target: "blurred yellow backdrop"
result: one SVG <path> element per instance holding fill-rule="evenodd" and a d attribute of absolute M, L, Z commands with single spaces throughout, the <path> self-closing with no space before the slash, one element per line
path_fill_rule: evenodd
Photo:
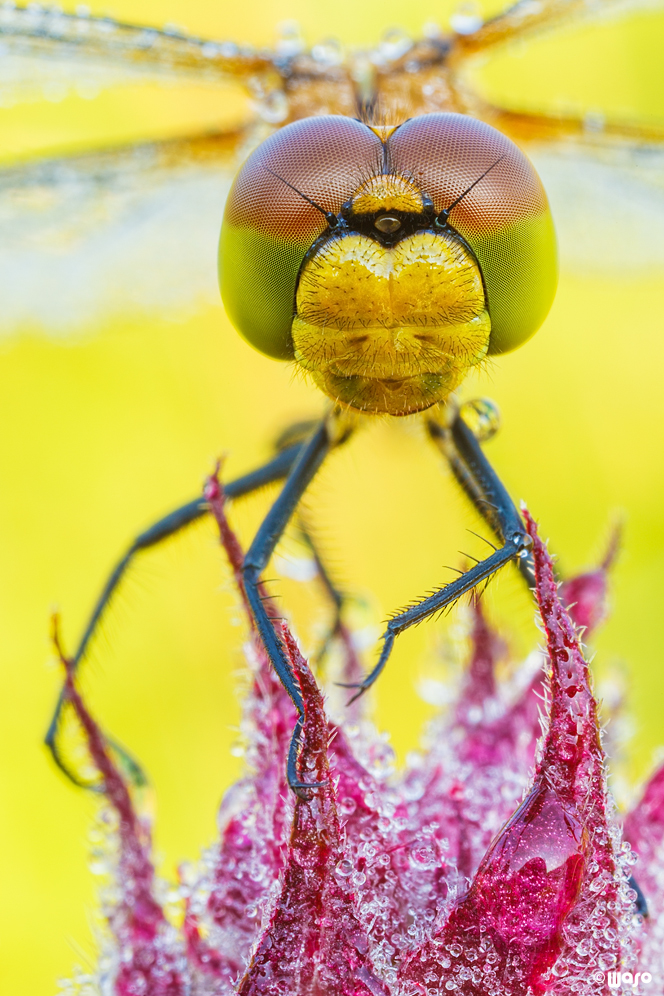
<path fill-rule="evenodd" d="M 135 318 L 54 342 L 36 330 L 0 344 L 0 551 L 0 663 L 2 712 L 0 849 L 4 900 L 0 909 L 0 992 L 43 996 L 55 991 L 55 978 L 94 958 L 87 914 L 94 904 L 94 882 L 87 868 L 87 834 L 94 803 L 55 772 L 40 742 L 60 683 L 47 642 L 50 609 L 60 607 L 67 644 L 72 647 L 104 575 L 138 528 L 195 494 L 218 454 L 229 454 L 224 473 L 232 477 L 264 459 L 271 436 L 291 419 L 318 413 L 322 400 L 286 368 L 252 352 L 235 334 L 218 306 L 179 323 Z M 631 748 L 632 772 L 642 775 L 664 733 L 659 717 L 664 685 L 660 659 L 661 598 L 664 591 L 664 337 L 661 333 L 664 287 L 651 275 L 622 281 L 584 278 L 565 273 L 552 314 L 534 341 L 467 386 L 465 394 L 488 393 L 501 405 L 504 428 L 488 450 L 515 499 L 525 498 L 567 570 L 580 568 L 598 557 L 614 510 L 625 511 L 627 525 L 623 553 L 613 575 L 613 615 L 596 641 L 598 670 L 623 661 L 636 728 Z M 166 874 L 211 841 L 219 795 L 240 769 L 230 751 L 238 716 L 235 690 L 242 631 L 233 626 L 233 598 L 212 528 L 203 523 L 162 550 L 143 557 L 117 600 L 86 668 L 85 690 L 102 722 L 139 757 L 155 784 L 158 812 L 156 846 Z M 456 563 L 476 520 L 419 434 L 410 425 L 379 422 L 331 460 L 307 498 L 326 549 L 352 591 L 372 593 L 372 621 L 445 579 L 441 564 Z M 664 86 L 659 68 L 664 18 L 652 13 L 538 42 L 482 70 L 484 89 L 514 106 L 592 109 L 643 120 L 664 119 Z M 214 91 L 192 87 L 179 91 L 121 86 L 91 102 L 75 97 L 0 109 L 3 157 L 91 147 L 138 138 L 170 135 L 239 118 L 243 105 L 230 88 L 222 107 Z M 174 22 L 202 35 L 269 44 L 277 22 L 296 17 L 310 42 L 333 35 L 348 43 L 369 43 L 394 24 L 416 33 L 425 20 L 447 21 L 451 8 L 422 0 L 318 3 L 307 0 L 250 0 L 242 5 L 199 0 L 114 0 L 110 14 L 147 23 Z M 429 710 L 416 695 L 414 681 L 447 623 L 434 623 L 403 636 L 377 691 L 377 715 L 401 756 L 413 747 Z M 489 588 L 490 609 L 522 651 L 536 640 L 530 601 L 515 574 L 507 572 Z M 248 540 L 269 498 L 264 494 L 232 512 L 244 539 Z M 306 604 L 292 581 L 279 586 L 287 604 Z M 93 13 L 108 13 L 107 4 L 92 4 Z"/>

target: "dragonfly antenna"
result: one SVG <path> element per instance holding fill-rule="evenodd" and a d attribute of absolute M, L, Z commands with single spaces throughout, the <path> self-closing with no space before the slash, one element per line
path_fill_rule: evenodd
<path fill-rule="evenodd" d="M 335 227 L 338 223 L 338 219 L 336 214 L 332 212 L 328 212 L 313 200 L 289 182 L 265 165 L 264 169 L 278 179 L 295 192 L 310 204 L 322 214 L 324 215 L 331 228 Z"/>
<path fill-rule="evenodd" d="M 503 155 L 490 166 L 472 183 L 468 187 L 449 207 L 441 211 L 436 220 L 444 226 L 447 224 L 450 213 L 471 190 L 497 165 L 506 157 Z"/>

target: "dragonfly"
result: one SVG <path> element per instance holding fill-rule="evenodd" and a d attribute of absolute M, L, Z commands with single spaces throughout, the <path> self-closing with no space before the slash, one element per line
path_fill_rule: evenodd
<path fill-rule="evenodd" d="M 20 215 L 27 256 L 37 263 L 45 231 L 77 244 L 82 253 L 99 232 L 85 232 L 87 208 L 101 197 L 121 202 L 178 188 L 182 204 L 215 190 L 219 212 L 204 211 L 216 234 L 221 220 L 220 194 L 239 161 L 246 160 L 230 192 L 221 240 L 221 295 L 239 332 L 263 353 L 296 362 L 309 371 L 331 404 L 321 422 L 290 433 L 269 463 L 225 486 L 226 496 L 236 499 L 276 480 L 286 482 L 246 554 L 244 579 L 258 633 L 299 714 L 288 760 L 287 781 L 296 792 L 310 789 L 297 772 L 303 703 L 262 593 L 261 575 L 308 485 L 330 451 L 347 442 L 364 416 L 422 414 L 429 435 L 498 541 L 490 554 L 451 582 L 389 619 L 377 664 L 352 692 L 362 694 L 380 675 L 399 633 L 451 605 L 513 560 L 529 581 L 528 543 L 519 512 L 480 447 L 495 426 L 495 414 L 486 402 L 457 407 L 453 392 L 471 367 L 488 355 L 514 349 L 538 329 L 551 302 L 555 283 L 555 254 L 549 210 L 539 178 L 518 146 L 599 150 L 656 172 L 655 153 L 662 136 L 656 129 L 579 118 L 522 113 L 488 103 L 467 85 L 467 65 L 504 45 L 559 26 L 587 12 L 580 0 L 524 0 L 490 20 L 461 15 L 448 33 L 431 29 L 421 39 L 390 38 L 369 51 L 347 53 L 331 42 L 306 49 L 297 36 L 286 36 L 273 52 L 50 9 L 4 5 L 0 10 L 0 32 L 20 90 L 53 73 L 101 85 L 119 76 L 234 82 L 244 87 L 255 108 L 255 119 L 235 129 L 8 167 L 0 175 L 10 229 Z M 143 531 L 116 565 L 95 606 L 73 659 L 79 666 L 110 601 L 134 557 L 208 514 L 207 500 L 198 497 Z M 74 782 L 87 784 L 68 762 L 59 742 L 65 704 L 61 699 L 46 738 L 55 760 Z M 390 309 L 399 283 L 404 289 L 402 315 L 372 319 L 384 304 L 376 299 L 385 267 L 390 268 Z M 8 292 L 8 324 L 25 320 L 20 280 Z M 188 251 L 187 240 L 172 240 L 182 255 L 159 269 L 163 286 Z M 52 308 L 59 321 L 77 321 L 82 305 L 74 300 L 73 310 Z M 455 291 L 428 301 L 428 282 Z M 456 333 L 456 346 L 438 341 L 441 327 Z M 504 241 L 506 224 L 521 231 L 520 239 Z M 192 235 L 209 248 L 210 230 Z M 426 301 L 414 318 L 412 300 Z"/>

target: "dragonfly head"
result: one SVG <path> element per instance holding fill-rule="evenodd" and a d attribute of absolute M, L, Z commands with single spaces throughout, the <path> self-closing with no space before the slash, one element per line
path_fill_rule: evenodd
<path fill-rule="evenodd" d="M 244 164 L 230 193 L 220 243 L 221 294 L 232 321 L 244 337 L 268 355 L 294 359 L 332 400 L 368 413 L 407 415 L 444 400 L 486 355 L 514 348 L 535 332 L 548 311 L 555 286 L 555 240 L 546 198 L 532 166 L 512 143 L 489 126 L 459 115 L 439 114 L 412 119 L 383 137 L 362 123 L 341 117 L 305 119 L 281 130 L 260 146 Z"/>

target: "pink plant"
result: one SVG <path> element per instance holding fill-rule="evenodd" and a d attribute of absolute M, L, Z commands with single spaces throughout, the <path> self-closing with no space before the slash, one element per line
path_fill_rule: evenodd
<path fill-rule="evenodd" d="M 412 996 L 510 996 L 664 992 L 664 768 L 656 772 L 622 830 L 606 787 L 605 759 L 595 701 L 576 626 L 595 626 L 604 611 L 607 563 L 559 588 L 533 519 L 523 511 L 533 546 L 537 598 L 547 645 L 538 670 L 522 672 L 520 690 L 497 683 L 494 666 L 505 649 L 474 602 L 470 662 L 454 704 L 430 725 L 426 747 L 402 774 L 391 774 L 387 747 L 364 718 L 346 730 L 328 719 L 321 691 L 288 628 L 276 621 L 306 705 L 299 774 L 315 787 L 294 795 L 286 788 L 284 768 L 295 713 L 253 632 L 246 651 L 253 682 L 245 701 L 243 727 L 249 743 L 246 775 L 224 797 L 219 815 L 220 839 L 179 887 L 185 911 L 181 924 L 169 920 L 151 861 L 149 825 L 140 816 L 110 750 L 80 696 L 66 658 L 66 695 L 84 730 L 91 759 L 103 780 L 111 886 L 102 903 L 106 922 L 97 974 L 65 984 L 65 992 L 109 996 Z M 223 493 L 215 476 L 205 489 L 242 597 L 241 550 L 225 518 Z M 631 865 L 649 906 L 647 918 L 636 912 Z M 354 654 L 348 653 L 348 671 L 356 669 Z"/>

